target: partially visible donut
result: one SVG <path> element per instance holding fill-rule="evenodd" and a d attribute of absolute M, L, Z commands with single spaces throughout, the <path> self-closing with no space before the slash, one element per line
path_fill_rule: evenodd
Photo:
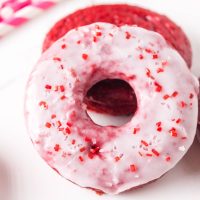
<path fill-rule="evenodd" d="M 198 114 L 198 118 L 197 131 L 197 136 L 199 140 L 200 143 L 200 95 L 199 93 L 198 102 L 198 112 L 199 110 Z M 200 83 L 200 77 L 199 79 L 199 85 Z M 199 92 L 200 90 L 200 84 L 199 86 Z"/>
<path fill-rule="evenodd" d="M 114 24 L 118 26 L 126 25 L 136 25 L 140 27 L 160 33 L 173 48 L 176 49 L 185 60 L 189 67 L 191 67 L 192 59 L 192 55 L 191 46 L 189 41 L 187 37 L 180 27 L 177 25 L 167 17 L 163 15 L 157 13 L 140 7 L 130 5 L 122 4 L 116 4 L 114 5 L 99 5 L 85 8 L 77 11 L 65 17 L 59 21 L 51 28 L 46 37 L 43 44 L 43 52 L 47 49 L 57 40 L 63 36 L 72 29 L 82 26 L 97 22 L 105 22 Z"/>
<path fill-rule="evenodd" d="M 126 26 L 118 27 L 114 25 L 105 23 L 96 23 L 73 30 L 52 45 L 42 56 L 31 74 L 27 87 L 25 105 L 25 114 L 29 133 L 35 147 L 46 162 L 60 174 L 71 181 L 83 187 L 94 188 L 104 192 L 115 194 L 142 185 L 158 178 L 174 167 L 187 151 L 193 141 L 195 135 L 197 122 L 197 103 L 198 83 L 196 79 L 191 73 L 182 57 L 174 50 L 170 48 L 164 39 L 160 34 L 136 27 Z M 86 113 L 86 107 L 84 103 L 84 97 L 91 86 L 104 79 L 119 79 L 127 82 L 134 90 L 137 100 L 137 110 L 131 121 L 120 127 L 102 127 L 93 123 Z"/>
<path fill-rule="evenodd" d="M 166 16 L 135 6 L 120 4 L 116 5 L 102 5 L 94 6 L 79 10 L 65 17 L 56 23 L 51 29 L 47 35 L 43 44 L 43 52 L 47 49 L 57 40 L 69 31 L 74 28 L 81 26 L 90 24 L 96 22 L 106 22 L 114 24 L 118 26 L 124 25 L 126 24 L 131 25 L 135 25 L 160 33 L 166 39 L 168 43 L 180 53 L 187 63 L 190 68 L 191 64 L 192 56 L 191 47 L 189 41 L 184 33 L 179 26 L 178 26 L 168 18 Z M 92 95 L 87 95 L 85 98 L 85 102 L 89 110 L 93 110 L 97 112 L 110 114 L 113 115 L 128 115 L 133 114 L 135 108 L 135 104 L 132 91 L 131 89 L 122 84 L 117 80 L 113 80 L 108 83 L 107 81 L 103 82 L 92 89 L 90 93 Z"/>

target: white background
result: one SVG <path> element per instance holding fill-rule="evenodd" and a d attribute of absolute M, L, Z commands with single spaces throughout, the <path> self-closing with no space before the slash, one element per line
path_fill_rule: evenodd
<path fill-rule="evenodd" d="M 2 196 L 1 192 L 2 188 L 1 183 L 3 182 L 4 187 L 9 191 L 10 195 L 9 200 L 61 200 L 76 199 L 87 200 L 100 199 L 104 200 L 108 199 L 125 200 L 133 199 L 142 200 L 153 200 L 157 199 L 162 200 L 176 199 L 184 200 L 188 199 L 195 200 L 200 200 L 200 144 L 196 141 L 186 155 L 176 167 L 168 173 L 161 179 L 143 188 L 115 196 L 111 196 L 107 195 L 99 196 L 92 192 L 78 187 L 62 178 L 46 165 L 46 163 L 42 160 L 34 149 L 27 134 L 24 123 L 23 110 L 23 104 L 26 80 L 31 69 L 35 64 L 41 53 L 42 42 L 46 33 L 53 24 L 59 19 L 69 13 L 81 7 L 97 2 L 128 2 L 135 3 L 162 13 L 166 14 L 179 24 L 185 30 L 191 41 L 194 53 L 193 72 L 200 75 L 200 4 L 200 0 L 136 0 L 118 1 L 109 0 L 105 1 L 101 0 L 97 1 L 77 0 L 64 0 L 61 4 L 45 13 L 0 41 L 0 164 L 0 200 L 7 200 L 7 198 Z M 3 169 L 5 170 L 3 174 L 1 173 Z M 6 185 L 6 181 L 11 182 Z M 8 174 L 9 180 L 6 177 Z"/>

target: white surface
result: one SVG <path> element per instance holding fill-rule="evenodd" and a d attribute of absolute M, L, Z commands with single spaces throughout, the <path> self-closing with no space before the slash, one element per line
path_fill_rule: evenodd
<path fill-rule="evenodd" d="M 45 34 L 53 24 L 55 22 L 62 17 L 80 7 L 96 2 L 108 2 L 102 0 L 94 1 L 66 0 L 57 7 L 53 9 L 16 31 L 0 42 L 0 143 L 0 160 L 6 167 L 12 183 L 7 189 L 14 192 L 12 194 L 13 198 L 8 198 L 15 200 L 54 200 L 79 199 L 83 200 L 102 199 L 118 199 L 127 200 L 131 199 L 144 200 L 153 200 L 157 199 L 161 200 L 178 199 L 187 200 L 185 199 L 199 200 L 200 176 L 200 145 L 196 141 L 188 153 L 180 163 L 160 180 L 141 189 L 115 196 L 98 196 L 94 193 L 76 186 L 60 177 L 52 170 L 46 164 L 39 156 L 33 147 L 26 132 L 23 115 L 23 104 L 25 84 L 29 73 L 41 53 L 41 47 Z M 127 0 L 126 2 L 132 2 L 166 14 L 183 27 L 192 42 L 194 54 L 193 72 L 200 75 L 200 60 L 199 56 L 200 48 L 200 23 L 199 25 L 200 14 L 199 10 L 200 6 L 198 0 L 175 0 L 171 1 L 149 0 Z M 109 2 L 123 2 L 125 1 L 109 0 Z M 0 200 L 5 200 L 1 193 L 0 191 Z"/>

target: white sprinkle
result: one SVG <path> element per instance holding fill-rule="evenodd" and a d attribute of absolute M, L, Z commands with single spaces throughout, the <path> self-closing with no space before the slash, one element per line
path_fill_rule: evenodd
<path fill-rule="evenodd" d="M 181 146 L 180 145 L 179 150 L 184 152 L 185 151 L 185 147 L 183 146 Z"/>
<path fill-rule="evenodd" d="M 139 178 L 139 175 L 137 174 L 133 177 L 138 178 Z"/>
<path fill-rule="evenodd" d="M 106 150 L 104 149 L 100 149 L 99 152 L 102 153 L 106 152 Z"/>
<path fill-rule="evenodd" d="M 112 187 L 113 184 L 109 182 L 106 182 L 105 185 L 109 187 Z"/>
<path fill-rule="evenodd" d="M 114 177 L 112 181 L 113 181 L 114 184 L 118 184 L 119 182 L 118 178 Z"/>

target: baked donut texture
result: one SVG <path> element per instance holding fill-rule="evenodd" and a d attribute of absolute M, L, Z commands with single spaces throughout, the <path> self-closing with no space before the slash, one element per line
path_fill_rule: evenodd
<path fill-rule="evenodd" d="M 176 165 L 186 152 L 192 143 L 195 135 L 197 122 L 197 103 L 198 83 L 196 79 L 191 73 L 182 57 L 168 45 L 160 34 L 133 26 L 123 26 L 119 27 L 106 23 L 96 23 L 86 26 L 80 27 L 69 32 L 62 38 L 53 44 L 42 56 L 30 76 L 27 86 L 25 105 L 25 114 L 29 134 L 35 147 L 44 160 L 54 169 L 65 178 L 83 187 L 97 189 L 106 193 L 116 194 L 147 183 L 160 177 Z M 86 113 L 86 106 L 83 101 L 88 89 L 97 82 L 104 79 L 120 79 L 125 81 L 133 88 L 137 98 L 137 110 L 131 121 L 124 125 L 119 127 L 108 126 L 102 127 L 93 123 Z"/>
<path fill-rule="evenodd" d="M 49 48 L 53 43 L 72 29 L 82 26 L 97 22 L 105 22 L 114 24 L 118 26 L 127 25 L 136 25 L 143 28 L 160 33 L 166 40 L 170 46 L 177 50 L 187 63 L 189 67 L 191 67 L 192 59 L 192 55 L 191 46 L 189 41 L 187 37 L 180 27 L 177 25 L 167 17 L 163 15 L 157 13 L 143 8 L 135 6 L 123 4 L 116 4 L 114 5 L 99 5 L 85 8 L 77 11 L 65 17 L 56 23 L 51 29 L 48 33 L 43 44 L 43 51 Z"/>

